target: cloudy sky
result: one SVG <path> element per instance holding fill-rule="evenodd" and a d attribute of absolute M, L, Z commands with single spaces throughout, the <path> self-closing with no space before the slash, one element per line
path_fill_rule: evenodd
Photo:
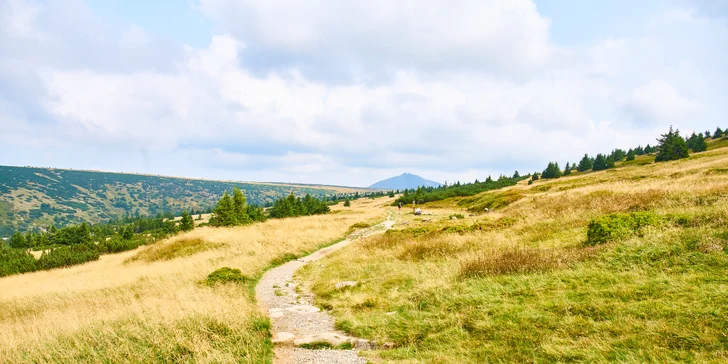
<path fill-rule="evenodd" d="M 363 186 L 406 171 L 439 181 L 467 181 L 492 175 L 542 170 L 548 161 L 577 161 L 580 156 L 651 143 L 672 124 L 684 132 L 728 127 L 728 2 L 717 0 L 574 1 L 570 0 L 379 1 L 270 0 L 266 1 L 182 0 L 135 1 L 119 0 L 0 0 L 0 164 L 107 170 L 222 179 L 319 183 Z"/>

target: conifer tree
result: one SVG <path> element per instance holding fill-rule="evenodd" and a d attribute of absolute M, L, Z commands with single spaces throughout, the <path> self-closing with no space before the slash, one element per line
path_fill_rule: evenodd
<path fill-rule="evenodd" d="M 557 178 L 561 177 L 561 171 L 558 165 L 558 163 L 553 162 L 549 162 L 546 169 L 543 172 L 541 176 L 543 178 L 549 178 L 547 179 Z"/>
<path fill-rule="evenodd" d="M 235 219 L 235 224 L 246 224 L 251 222 L 251 220 L 247 213 L 247 199 L 243 193 L 238 187 L 234 187 L 233 192 L 233 207 Z"/>
<path fill-rule="evenodd" d="M 592 161 L 586 153 L 579 163 L 577 169 L 580 173 L 581 172 L 587 171 L 593 168 L 593 163 Z"/>
<path fill-rule="evenodd" d="M 190 214 L 185 210 L 182 213 L 181 217 L 180 226 L 180 230 L 185 231 L 189 231 L 194 229 L 194 223 L 192 218 Z"/>
<path fill-rule="evenodd" d="M 350 207 L 351 205 L 350 200 L 347 198 L 344 202 L 343 206 L 346 207 Z"/>
<path fill-rule="evenodd" d="M 210 220 L 210 226 L 232 226 L 236 225 L 235 212 L 234 204 L 233 200 L 230 196 L 226 190 L 223 195 L 213 209 L 213 215 Z"/>
<path fill-rule="evenodd" d="M 660 145 L 657 148 L 657 155 L 655 161 L 658 162 L 675 160 L 689 157 L 688 146 L 684 139 L 680 137 L 679 130 L 673 131 L 672 125 L 667 134 L 662 134 L 658 140 Z"/>
<path fill-rule="evenodd" d="M 630 149 L 627 154 L 626 157 L 626 161 L 630 161 L 635 160 L 635 154 L 636 154 L 635 150 L 631 149 Z"/>
<path fill-rule="evenodd" d="M 707 150 L 707 144 L 702 134 L 697 134 L 693 133 L 690 137 L 686 139 L 686 143 L 688 148 L 694 152 L 702 152 Z"/>
<path fill-rule="evenodd" d="M 598 171 L 607 169 L 607 159 L 604 155 L 600 153 L 599 155 L 598 153 L 594 161 L 592 169 L 595 171 Z"/>
<path fill-rule="evenodd" d="M 564 176 L 569 175 L 572 173 L 571 170 L 572 168 L 569 162 L 567 162 L 564 170 L 563 173 Z"/>
<path fill-rule="evenodd" d="M 724 132 L 720 127 L 717 127 L 713 135 L 713 138 L 716 139 L 721 138 L 723 136 Z"/>
<path fill-rule="evenodd" d="M 520 178 L 520 175 L 518 171 L 516 170 L 514 173 L 512 178 Z"/>

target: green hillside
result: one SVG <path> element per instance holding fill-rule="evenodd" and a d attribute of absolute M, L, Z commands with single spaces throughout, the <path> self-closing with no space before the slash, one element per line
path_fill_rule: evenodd
<path fill-rule="evenodd" d="M 72 223 L 89 222 L 94 223 L 129 214 L 146 216 L 169 212 L 177 213 L 184 209 L 203 210 L 213 206 L 225 190 L 230 190 L 235 186 L 243 190 L 250 203 L 261 205 L 268 204 L 292 192 L 297 195 L 310 194 L 316 196 L 336 194 L 338 188 L 303 185 L 289 185 L 223 182 L 143 175 L 41 168 L 0 166 L 0 237 L 7 237 L 17 230 L 24 230 L 55 224 L 61 226 Z"/>

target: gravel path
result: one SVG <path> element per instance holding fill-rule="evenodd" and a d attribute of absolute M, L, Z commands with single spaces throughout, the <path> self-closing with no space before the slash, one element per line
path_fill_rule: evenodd
<path fill-rule="evenodd" d="M 321 259 L 330 253 L 348 245 L 357 239 L 390 229 L 395 222 L 390 216 L 383 223 L 356 233 L 340 242 L 315 252 L 310 255 L 287 263 L 267 271 L 256 286 L 256 295 L 259 307 L 270 316 L 273 328 L 273 340 L 276 345 L 274 363 L 285 364 L 312 363 L 365 364 L 366 360 L 357 356 L 357 350 L 311 350 L 296 347 L 302 344 L 313 342 L 326 341 L 335 346 L 347 342 L 355 344 L 355 347 L 366 347 L 366 341 L 360 341 L 336 330 L 331 316 L 314 305 L 314 295 L 303 285 L 299 290 L 302 294 L 296 293 L 296 287 L 300 284 L 293 279 L 294 272 L 306 264 Z"/>

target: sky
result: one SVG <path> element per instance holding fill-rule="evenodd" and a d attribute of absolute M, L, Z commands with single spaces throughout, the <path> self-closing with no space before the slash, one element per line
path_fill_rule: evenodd
<path fill-rule="evenodd" d="M 652 143 L 672 125 L 683 133 L 728 128 L 728 2 L 721 0 L 606 1 L 528 0 L 402 0 L 398 1 L 250 0 L 0 0 L 0 164 L 131 172 L 225 180 L 287 182 L 363 186 L 408 171 L 439 182 L 465 181 L 543 170 L 549 161 L 576 162 L 583 156 Z"/>

